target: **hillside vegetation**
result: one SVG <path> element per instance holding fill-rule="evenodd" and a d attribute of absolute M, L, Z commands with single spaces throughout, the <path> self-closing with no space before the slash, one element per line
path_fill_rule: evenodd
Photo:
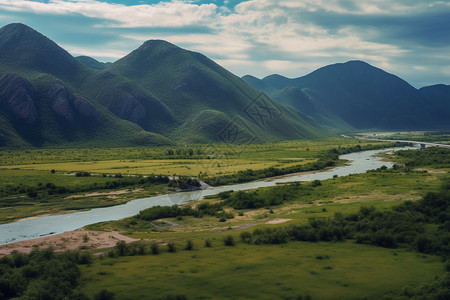
<path fill-rule="evenodd" d="M 0 122 L 3 126 L 0 131 L 0 147 L 33 147 L 104 146 L 167 145 L 174 142 L 197 143 L 221 142 L 232 144 L 247 144 L 258 142 L 324 137 L 332 135 L 310 118 L 278 103 L 249 86 L 242 80 L 201 54 L 182 49 L 165 41 L 148 41 L 125 57 L 112 64 L 102 64 L 88 57 L 75 58 L 48 38 L 23 24 L 10 24 L 0 29 Z"/>
<path fill-rule="evenodd" d="M 265 92 L 280 103 L 287 104 L 309 115 L 320 124 L 341 132 L 372 129 L 385 130 L 411 130 L 450 129 L 450 91 L 447 85 L 439 85 L 417 89 L 413 87 L 401 78 L 361 61 L 350 61 L 326 66 L 304 76 L 290 79 L 277 74 L 268 76 L 260 80 L 251 76 L 244 76 L 243 79 L 249 84 L 255 88 Z"/>

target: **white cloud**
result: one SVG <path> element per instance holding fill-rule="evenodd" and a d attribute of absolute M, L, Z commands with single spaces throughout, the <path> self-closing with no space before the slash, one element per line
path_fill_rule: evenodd
<path fill-rule="evenodd" d="M 367 17 L 375 19 L 381 16 L 398 17 L 412 16 L 433 12 L 440 12 L 450 8 L 449 1 L 391 0 L 373 0 L 369 1 L 351 0 L 251 0 L 240 3 L 231 10 L 211 4 L 198 4 L 202 1 L 177 1 L 131 5 L 115 4 L 91 0 L 51 0 L 47 3 L 27 0 L 0 0 L 0 21 L 2 9 L 11 13 L 20 12 L 61 16 L 74 15 L 95 19 L 98 32 L 113 30 L 119 41 L 115 44 L 105 44 L 104 49 L 120 49 L 103 51 L 65 42 L 66 49 L 77 55 L 82 54 L 115 60 L 129 52 L 142 42 L 149 39 L 163 39 L 188 49 L 203 53 L 240 75 L 249 73 L 257 75 L 267 75 L 273 72 L 294 76 L 300 76 L 325 64 L 354 59 L 361 59 L 394 73 L 419 73 L 423 66 L 418 59 L 410 67 L 406 61 L 414 56 L 430 60 L 440 60 L 440 73 L 448 76 L 449 60 L 446 50 L 430 52 L 421 44 L 406 46 L 392 39 L 382 39 L 385 33 L 376 26 L 360 26 L 357 22 L 348 24 L 343 16 L 354 16 L 362 20 Z M 205 29 L 205 33 L 189 32 L 189 26 Z M 323 25 L 328 22 L 327 17 L 331 18 L 340 26 Z M 171 28 L 176 30 L 158 30 L 154 28 Z M 65 30 L 62 23 L 60 30 Z"/>
<path fill-rule="evenodd" d="M 210 20 L 216 14 L 217 6 L 213 4 L 206 4 L 198 5 L 186 3 L 180 1 L 164 2 L 152 5 L 143 4 L 130 6 L 119 4 L 115 4 L 90 0 L 52 0 L 47 3 L 24 0 L 0 0 L 0 7 L 5 10 L 16 11 L 25 11 L 37 13 L 56 14 L 60 15 L 75 14 L 79 14 L 87 17 L 104 19 L 110 26 L 129 27 L 177 27 L 203 23 Z"/>

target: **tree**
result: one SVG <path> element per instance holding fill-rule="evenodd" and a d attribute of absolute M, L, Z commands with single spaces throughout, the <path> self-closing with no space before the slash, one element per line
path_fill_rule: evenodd
<path fill-rule="evenodd" d="M 152 243 L 150 247 L 151 249 L 151 253 L 155 255 L 158 254 L 159 254 L 159 248 L 158 244 L 154 243 Z"/>
<path fill-rule="evenodd" d="M 127 245 L 125 241 L 121 240 L 116 243 L 116 248 L 118 252 L 118 253 L 120 256 L 124 256 L 126 252 L 127 248 Z"/>
<path fill-rule="evenodd" d="M 224 245 L 227 246 L 234 246 L 235 244 L 233 236 L 229 235 L 225 237 L 224 240 Z"/>
<path fill-rule="evenodd" d="M 185 250 L 192 250 L 193 248 L 193 244 L 192 240 L 188 240 L 186 243 Z"/>
<path fill-rule="evenodd" d="M 176 252 L 176 247 L 174 242 L 170 242 L 167 244 L 168 248 L 168 252 Z"/>

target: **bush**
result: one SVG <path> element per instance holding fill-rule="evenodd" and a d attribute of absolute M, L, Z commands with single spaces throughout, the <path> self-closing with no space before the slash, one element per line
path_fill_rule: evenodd
<path fill-rule="evenodd" d="M 116 243 L 116 249 L 119 255 L 120 256 L 124 256 L 126 253 L 127 249 L 127 245 L 125 241 L 121 240 Z"/>
<path fill-rule="evenodd" d="M 92 175 L 88 172 L 84 171 L 82 172 L 78 172 L 74 175 L 77 177 L 88 177 Z"/>
<path fill-rule="evenodd" d="M 233 236 L 229 235 L 225 237 L 224 240 L 224 245 L 227 246 L 234 246 L 235 244 Z"/>
<path fill-rule="evenodd" d="M 314 182 L 313 180 L 311 184 L 312 186 L 313 187 L 317 187 L 322 185 L 321 181 L 319 180 L 314 180 Z"/>
<path fill-rule="evenodd" d="M 192 250 L 193 248 L 193 244 L 192 240 L 188 240 L 186 243 L 185 250 Z"/>
<path fill-rule="evenodd" d="M 252 239 L 252 237 L 251 233 L 247 232 L 242 232 L 240 235 L 241 240 L 246 243 L 250 243 Z"/>
<path fill-rule="evenodd" d="M 94 296 L 94 299 L 97 300 L 111 300 L 115 299 L 115 294 L 112 292 L 105 289 L 103 289 L 98 293 Z"/>
<path fill-rule="evenodd" d="M 168 248 L 168 252 L 176 252 L 176 247 L 174 242 L 170 242 L 167 244 Z"/>
<path fill-rule="evenodd" d="M 159 248 L 158 244 L 154 243 L 152 243 L 150 247 L 151 251 L 152 254 L 155 255 L 159 254 Z"/>
<path fill-rule="evenodd" d="M 210 239 L 206 239 L 205 242 L 205 247 L 211 247 L 211 240 Z"/>

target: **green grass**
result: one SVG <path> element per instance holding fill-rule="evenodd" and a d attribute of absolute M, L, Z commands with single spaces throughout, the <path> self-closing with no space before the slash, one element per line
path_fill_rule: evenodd
<path fill-rule="evenodd" d="M 292 219 L 291 223 L 297 223 L 302 224 L 307 223 L 310 217 L 332 217 L 335 212 L 341 212 L 345 214 L 354 213 L 360 209 L 361 205 L 372 206 L 382 210 L 389 209 L 406 200 L 416 200 L 428 193 L 439 189 L 446 174 L 417 172 L 390 171 L 386 170 L 324 180 L 321 186 L 312 187 L 310 183 L 302 183 L 304 189 L 292 198 L 294 199 L 279 206 L 264 207 L 259 209 L 247 209 L 235 210 L 231 208 L 226 208 L 227 212 L 232 212 L 236 217 L 220 223 L 217 217 L 202 216 L 202 218 L 184 217 L 181 221 L 174 218 L 166 219 L 179 225 L 175 227 L 163 228 L 159 230 L 130 226 L 128 221 L 124 220 L 119 222 L 107 222 L 89 225 L 88 228 L 94 230 L 117 230 L 135 238 L 150 239 L 154 238 L 158 239 L 185 240 L 187 233 L 192 234 L 196 237 L 203 237 L 209 234 L 208 230 L 219 232 L 227 231 L 229 226 L 237 226 L 245 224 L 253 224 L 260 225 L 277 218 L 285 218 Z M 215 203 L 219 198 L 208 197 L 209 199 L 187 205 L 196 205 L 205 201 Z M 260 191 L 273 189 L 273 187 L 259 189 Z M 244 216 L 238 216 L 239 212 L 244 212 Z M 275 214 L 269 213 L 271 208 Z"/>
<path fill-rule="evenodd" d="M 257 228 L 273 227 L 307 223 L 310 217 L 332 217 L 337 211 L 345 215 L 359 211 L 362 205 L 375 207 L 381 210 L 388 210 L 406 200 L 416 200 L 429 191 L 438 191 L 446 174 L 379 170 L 374 172 L 321 181 L 323 185 L 307 189 L 294 201 L 271 207 L 275 214 L 270 214 L 267 208 L 242 210 L 245 215 L 236 217 L 224 223 L 213 217 L 185 217 L 181 220 L 171 218 L 166 220 L 179 224 L 175 227 L 145 228 L 139 223 L 137 228 L 126 227 L 127 220 L 92 225 L 90 229 L 114 229 L 132 237 L 156 241 L 160 243 L 170 241 L 176 243 L 177 253 L 168 253 L 165 246 L 160 245 L 161 254 L 157 255 L 111 258 L 104 257 L 88 267 L 82 267 L 82 288 L 90 297 L 102 289 L 107 289 L 115 293 L 118 299 L 162 299 L 167 296 L 183 295 L 190 299 L 295 299 L 309 295 L 313 299 L 367 299 L 398 298 L 406 291 L 410 291 L 445 274 L 445 266 L 440 257 L 421 254 L 406 248 L 390 249 L 355 243 L 352 239 L 342 242 L 320 242 L 316 243 L 292 242 L 280 245 L 254 245 L 241 242 L 239 236 L 244 231 L 252 231 Z M 264 223 L 277 218 L 289 218 L 288 224 L 268 225 Z M 223 239 L 232 234 L 237 245 L 232 247 L 224 246 Z M 194 251 L 183 251 L 187 240 L 193 240 Z M 248 229 L 234 229 L 235 225 L 255 224 Z M 212 248 L 205 248 L 205 239 L 211 240 Z"/>
<path fill-rule="evenodd" d="M 405 286 L 414 286 L 444 273 L 444 269 L 438 257 L 421 255 L 401 249 L 392 250 L 364 245 L 357 245 L 351 242 L 333 243 L 313 243 L 293 242 L 280 246 L 266 245 L 262 246 L 248 245 L 240 243 L 233 247 L 223 246 L 222 237 L 212 238 L 212 248 L 205 248 L 202 240 L 194 240 L 194 251 L 179 250 L 175 253 L 163 253 L 157 256 L 127 257 L 114 259 L 106 258 L 97 261 L 89 267 L 82 267 L 82 279 L 83 289 L 90 297 L 104 288 L 114 292 L 118 299 L 158 299 L 168 295 L 184 295 L 189 299 L 285 299 L 308 295 L 315 299 L 380 299 L 383 295 L 400 294 Z M 318 259 L 321 255 L 324 259 Z"/>
<path fill-rule="evenodd" d="M 357 135 L 364 136 L 372 138 L 389 139 L 396 140 L 401 140 L 418 141 L 434 143 L 449 144 L 450 142 L 450 136 L 449 132 L 444 130 L 445 131 L 435 131 L 437 132 L 429 131 L 420 131 L 398 132 L 370 132 L 357 134 Z"/>
<path fill-rule="evenodd" d="M 103 186 L 106 182 L 120 179 L 99 176 L 83 177 L 70 176 L 66 173 L 86 171 L 96 174 L 148 175 L 152 174 L 194 176 L 221 176 L 249 169 L 258 170 L 271 167 L 282 168 L 307 164 L 316 160 L 321 152 L 332 148 L 372 145 L 376 143 L 344 138 L 330 138 L 321 140 L 299 141 L 291 141 L 231 147 L 225 144 L 203 145 L 188 145 L 149 147 L 54 149 L 6 150 L 0 151 L 0 222 L 9 222 L 17 219 L 44 214 L 106 206 L 123 203 L 130 200 L 168 192 L 161 186 L 156 186 L 142 192 L 136 192 L 113 196 L 79 197 L 80 193 L 87 194 L 94 192 L 110 192 L 99 188 L 94 185 Z M 45 191 L 40 193 L 38 199 L 30 198 L 27 194 L 27 188 L 37 188 L 41 183 L 44 187 L 48 182 L 57 186 L 80 191 L 58 195 L 47 195 Z M 17 188 L 17 192 L 11 192 L 11 188 Z M 50 170 L 56 170 L 53 175 Z"/>

